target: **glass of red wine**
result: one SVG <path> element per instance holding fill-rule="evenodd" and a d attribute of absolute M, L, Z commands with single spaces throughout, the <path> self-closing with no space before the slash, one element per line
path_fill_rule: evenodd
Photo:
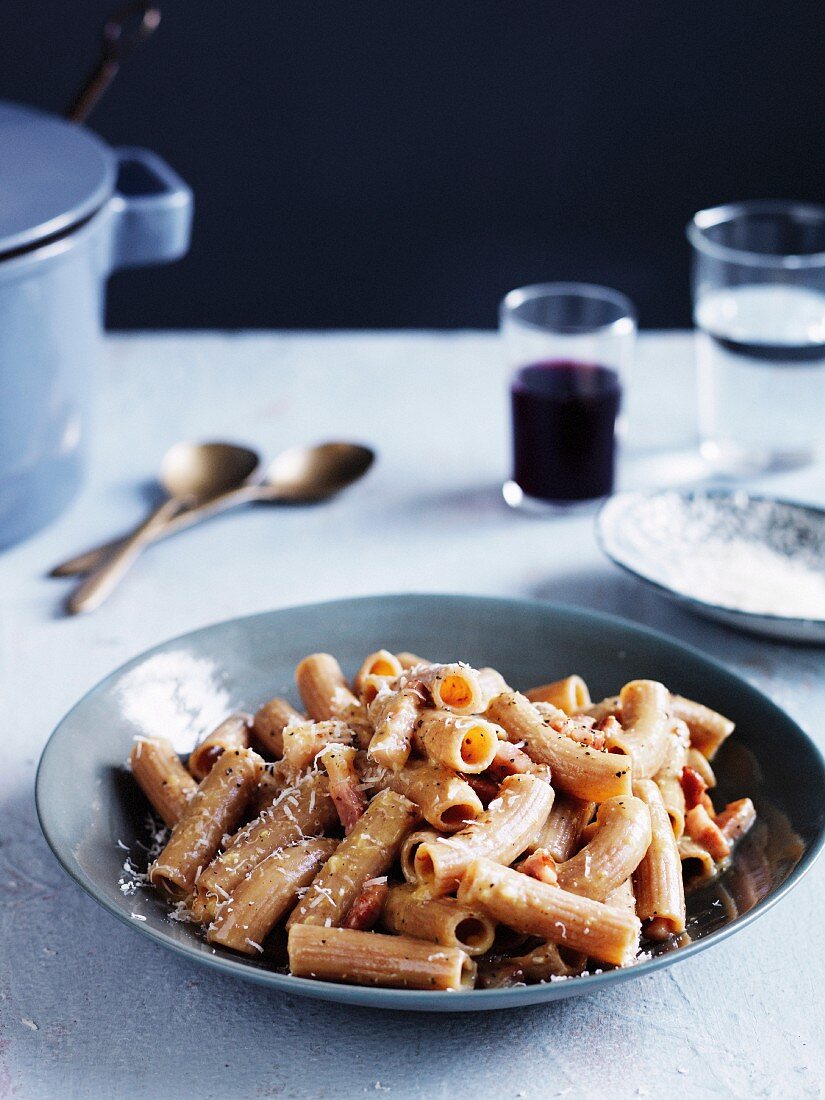
<path fill-rule="evenodd" d="M 512 417 L 513 475 L 503 486 L 504 501 L 514 508 L 554 512 L 576 504 L 602 499 L 613 492 L 619 417 L 623 385 L 632 358 L 637 325 L 634 306 L 626 296 L 609 288 L 579 283 L 547 283 L 512 290 L 500 306 L 500 329 L 508 362 L 514 370 L 510 388 Z"/>

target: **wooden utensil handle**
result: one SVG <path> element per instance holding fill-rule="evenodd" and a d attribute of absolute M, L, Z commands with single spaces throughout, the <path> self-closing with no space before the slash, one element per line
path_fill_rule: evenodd
<path fill-rule="evenodd" d="M 251 485 L 228 491 L 202 503 L 184 509 L 160 526 L 153 528 L 150 541 L 155 541 L 185 529 L 237 505 L 256 500 L 263 494 L 259 486 Z M 117 538 L 66 560 L 53 568 L 49 575 L 55 577 L 63 577 L 85 574 L 99 568 L 114 551 L 123 544 L 123 538 Z"/>
<path fill-rule="evenodd" d="M 176 498 L 170 498 L 156 510 L 104 560 L 103 564 L 84 580 L 68 600 L 67 609 L 70 615 L 94 610 L 108 597 L 145 547 L 152 542 L 156 532 L 162 530 L 171 518 L 184 507 L 184 502 Z"/>

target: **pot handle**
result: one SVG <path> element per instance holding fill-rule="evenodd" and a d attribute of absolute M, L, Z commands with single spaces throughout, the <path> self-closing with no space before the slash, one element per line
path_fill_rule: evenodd
<path fill-rule="evenodd" d="M 115 150 L 118 168 L 116 188 L 109 204 L 113 217 L 111 240 L 107 269 L 109 273 L 119 269 L 173 261 L 183 256 L 189 248 L 193 207 L 192 190 L 159 156 L 143 148 L 122 147 Z"/>

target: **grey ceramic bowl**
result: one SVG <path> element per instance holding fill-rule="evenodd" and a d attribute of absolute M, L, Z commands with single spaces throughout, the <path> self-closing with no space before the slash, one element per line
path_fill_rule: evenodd
<path fill-rule="evenodd" d="M 749 633 L 778 640 L 825 645 L 825 617 L 768 613 L 736 604 L 735 600 L 716 600 L 698 597 L 686 572 L 681 575 L 677 563 L 690 561 L 692 574 L 698 568 L 705 577 L 713 574 L 720 550 L 727 543 L 731 560 L 741 562 L 742 547 L 770 552 L 799 568 L 807 581 L 814 582 L 825 574 L 825 509 L 736 490 L 675 491 L 661 490 L 649 492 L 627 492 L 614 495 L 601 507 L 596 520 L 596 536 L 602 550 L 613 563 L 698 615 Z"/>
<path fill-rule="evenodd" d="M 64 718 L 44 750 L 37 777 L 37 804 L 41 825 L 52 850 L 69 874 L 105 908 L 143 935 L 197 963 L 287 992 L 334 1001 L 396 1009 L 459 1011 L 522 1006 L 572 995 L 647 974 L 719 941 L 745 925 L 784 895 L 810 866 L 822 845 L 825 828 L 825 764 L 818 750 L 797 725 L 770 700 L 716 662 L 660 634 L 605 615 L 531 601 L 443 595 L 397 595 L 348 600 L 283 610 L 222 623 L 167 642 L 130 662 L 99 684 Z M 689 911 L 690 944 L 675 950 L 664 950 L 633 967 L 535 986 L 450 993 L 373 989 L 298 979 L 273 969 L 273 959 L 248 960 L 209 946 L 191 926 L 170 921 L 165 904 L 144 888 L 125 895 L 119 885 L 127 849 L 138 864 L 146 838 L 146 803 L 123 766 L 135 734 L 166 734 L 182 752 L 231 710 L 251 711 L 274 694 L 294 696 L 293 669 L 304 654 L 323 649 L 337 654 L 348 674 L 356 670 L 364 654 L 381 647 L 411 650 L 432 659 L 456 659 L 497 666 L 512 684 L 523 687 L 576 671 L 585 677 L 595 698 L 615 692 L 628 678 L 653 677 L 732 716 L 739 729 L 716 758 L 721 798 L 753 796 L 761 823 L 739 847 L 733 865 L 718 883 L 691 896 Z"/>

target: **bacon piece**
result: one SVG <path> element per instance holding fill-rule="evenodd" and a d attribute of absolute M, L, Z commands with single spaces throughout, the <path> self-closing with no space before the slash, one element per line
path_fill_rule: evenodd
<path fill-rule="evenodd" d="M 548 850 L 538 847 L 534 852 L 523 860 L 518 866 L 518 870 L 548 885 L 554 886 L 558 885 L 557 865 L 555 860 Z"/>
<path fill-rule="evenodd" d="M 614 714 L 608 714 L 594 725 L 594 738 L 600 737 L 600 741 L 595 739 L 592 746 L 599 749 L 604 749 L 610 736 L 620 734 L 623 729 L 619 720 Z"/>
<path fill-rule="evenodd" d="M 750 798 L 743 798 L 727 804 L 723 810 L 717 815 L 715 823 L 727 840 L 733 842 L 749 830 L 756 818 L 755 808 Z"/>
<path fill-rule="evenodd" d="M 501 782 L 509 775 L 518 774 L 531 774 L 550 784 L 552 778 L 550 766 L 543 764 L 538 764 L 522 749 L 507 741 L 500 741 L 494 758 L 486 774 L 492 776 L 496 781 Z"/>
<path fill-rule="evenodd" d="M 593 728 L 593 719 L 588 716 L 579 716 L 569 717 L 564 711 L 549 704 L 540 702 L 533 704 L 542 716 L 544 722 L 557 732 L 569 737 L 579 743 L 600 751 L 604 749 L 606 741 L 606 736 L 603 730 L 597 726 Z"/>
<path fill-rule="evenodd" d="M 372 881 L 366 884 L 345 917 L 342 927 L 362 931 L 372 930 L 378 921 L 384 908 L 389 889 L 387 881 Z"/>
<path fill-rule="evenodd" d="M 530 772 L 534 766 L 533 762 L 526 752 L 522 749 L 507 741 L 499 741 L 496 754 L 490 766 L 490 770 L 494 770 L 497 775 L 524 774 Z"/>
<path fill-rule="evenodd" d="M 579 713 L 577 713 L 571 716 L 578 725 L 590 728 L 595 727 L 597 721 L 595 716 Z"/>
<path fill-rule="evenodd" d="M 353 777 L 349 776 L 343 779 L 330 782 L 329 792 L 346 835 L 350 833 L 356 823 L 366 810 L 367 802 L 364 792 L 360 790 L 356 781 Z"/>
<path fill-rule="evenodd" d="M 365 792 L 361 788 L 360 779 L 355 765 L 356 751 L 353 747 L 336 744 L 330 744 L 323 752 L 321 759 L 329 777 L 329 793 L 347 836 L 368 807 Z"/>
<path fill-rule="evenodd" d="M 684 766 L 682 770 L 681 783 L 685 799 L 686 810 L 691 810 L 696 806 L 702 804 L 707 788 L 707 784 L 701 774 L 691 766 Z"/>
<path fill-rule="evenodd" d="M 574 740 L 581 744 L 598 751 L 604 750 L 607 739 L 605 732 L 601 730 L 593 729 L 580 725 L 571 720 L 569 727 L 564 729 L 563 732 Z"/>
<path fill-rule="evenodd" d="M 687 812 L 685 820 L 685 831 L 694 841 L 704 847 L 716 862 L 726 858 L 730 854 L 731 848 L 730 843 L 717 824 L 710 816 L 704 806 L 700 804 L 694 807 Z"/>

